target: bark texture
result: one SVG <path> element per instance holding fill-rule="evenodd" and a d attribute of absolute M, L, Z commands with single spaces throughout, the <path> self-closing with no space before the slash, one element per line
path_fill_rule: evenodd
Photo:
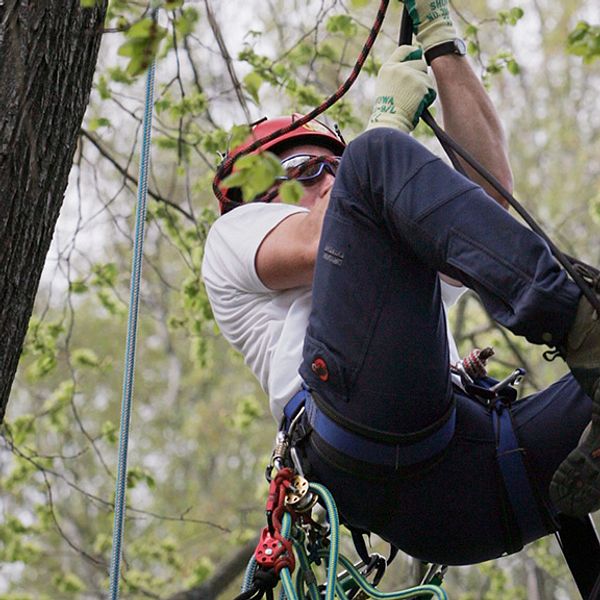
<path fill-rule="evenodd" d="M 100 0 L 94 9 L 82 9 L 78 0 L 0 0 L 0 333 L 0 424 L 3 419 L 45 259 L 63 200 L 81 123 L 88 101 L 101 38 L 101 32 L 107 0 Z"/>

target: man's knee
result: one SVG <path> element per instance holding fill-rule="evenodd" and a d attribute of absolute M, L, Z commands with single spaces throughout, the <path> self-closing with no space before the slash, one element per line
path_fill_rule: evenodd
<path fill-rule="evenodd" d="M 419 144 L 409 135 L 396 129 L 385 127 L 380 127 L 368 130 L 361 134 L 349 144 L 344 154 L 350 155 L 353 159 L 358 158 L 362 160 L 371 158 L 375 160 L 380 159 L 384 155 L 388 155 L 390 152 L 394 154 L 413 147 Z"/>

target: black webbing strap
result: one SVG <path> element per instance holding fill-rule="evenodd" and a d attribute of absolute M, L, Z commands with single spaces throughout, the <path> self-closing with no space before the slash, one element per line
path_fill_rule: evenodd
<path fill-rule="evenodd" d="M 576 584 L 584 600 L 600 600 L 600 542 L 590 515 L 580 519 L 560 514 L 558 518 L 560 528 L 556 534 L 557 539 Z"/>

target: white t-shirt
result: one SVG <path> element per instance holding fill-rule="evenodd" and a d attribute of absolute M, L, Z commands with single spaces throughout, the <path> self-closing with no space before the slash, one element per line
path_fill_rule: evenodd
<path fill-rule="evenodd" d="M 202 273 L 215 318 L 224 337 L 239 351 L 269 397 L 271 411 L 277 422 L 282 418 L 284 404 L 300 389 L 301 381 L 298 370 L 302 360 L 303 342 L 311 307 L 311 287 L 303 287 L 282 291 L 271 290 L 261 282 L 256 272 L 255 259 L 259 246 L 266 235 L 288 216 L 307 209 L 280 203 L 251 203 L 233 210 L 218 219 L 209 232 L 205 248 Z M 466 289 L 448 285 L 442 281 L 442 297 L 445 307 L 451 306 Z M 459 358 L 454 339 L 448 329 L 451 362 L 457 362 Z"/>

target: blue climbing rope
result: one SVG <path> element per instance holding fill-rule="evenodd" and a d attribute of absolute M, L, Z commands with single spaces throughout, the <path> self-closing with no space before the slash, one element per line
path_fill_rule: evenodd
<path fill-rule="evenodd" d="M 148 170 L 150 159 L 151 131 L 153 107 L 155 66 L 154 60 L 147 71 L 145 103 L 143 120 L 142 143 L 137 198 L 136 217 L 130 291 L 130 297 L 121 410 L 118 467 L 116 482 L 112 556 L 110 574 L 110 600 L 118 600 L 119 594 L 121 549 L 123 535 L 125 511 L 125 497 L 127 473 L 127 459 L 130 421 L 134 382 L 134 374 L 140 285 L 142 268 L 144 229 L 146 219 Z"/>

